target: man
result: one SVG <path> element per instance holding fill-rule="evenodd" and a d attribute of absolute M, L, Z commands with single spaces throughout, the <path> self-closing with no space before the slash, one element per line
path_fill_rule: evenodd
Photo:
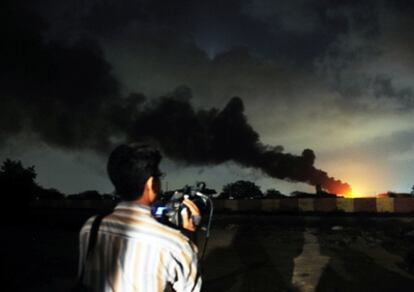
<path fill-rule="evenodd" d="M 148 146 L 140 146 L 132 144 L 119 146 L 111 153 L 107 167 L 108 173 L 117 193 L 123 200 L 117 205 L 112 213 L 104 218 L 99 226 L 96 244 L 91 255 L 85 263 L 93 217 L 88 220 L 80 231 L 80 251 L 79 272 L 84 268 L 83 283 L 93 291 L 164 291 L 172 286 L 175 291 L 199 291 L 201 287 L 201 279 L 197 265 L 197 249 L 190 239 L 177 230 L 159 223 L 152 216 L 150 205 L 156 200 L 160 190 L 160 176 L 159 165 L 161 156 L 159 152 Z M 186 230 L 194 232 L 195 228 L 189 214 L 183 214 L 183 225 Z M 199 210 L 193 202 L 187 199 L 183 202 L 194 216 L 199 215 Z"/>

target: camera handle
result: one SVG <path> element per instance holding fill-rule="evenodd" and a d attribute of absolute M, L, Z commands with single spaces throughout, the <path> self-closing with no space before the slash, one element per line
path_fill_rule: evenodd
<path fill-rule="evenodd" d="M 210 208 L 209 216 L 207 225 L 205 228 L 206 233 L 206 237 L 202 251 L 202 253 L 200 259 L 200 263 L 203 261 L 206 250 L 207 245 L 210 235 L 210 231 L 213 214 L 214 209 L 212 200 L 210 197 L 203 194 L 199 192 L 195 192 L 195 196 L 196 195 L 203 198 L 204 199 L 209 202 Z"/>

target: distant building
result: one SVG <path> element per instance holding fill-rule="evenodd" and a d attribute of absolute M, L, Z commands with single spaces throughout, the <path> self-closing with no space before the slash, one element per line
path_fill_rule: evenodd
<path fill-rule="evenodd" d="M 298 191 L 293 191 L 295 192 L 291 192 L 290 195 L 291 197 L 300 198 L 315 198 L 315 194 L 313 193 L 309 193 Z"/>
<path fill-rule="evenodd" d="M 397 193 L 389 191 L 390 192 L 385 193 L 381 193 L 376 196 L 379 198 L 412 198 L 413 196 L 413 194 L 411 193 Z"/>
<path fill-rule="evenodd" d="M 319 184 L 318 183 L 315 187 L 316 191 L 316 196 L 319 197 L 337 197 L 337 194 L 331 193 L 324 191 L 321 185 Z"/>

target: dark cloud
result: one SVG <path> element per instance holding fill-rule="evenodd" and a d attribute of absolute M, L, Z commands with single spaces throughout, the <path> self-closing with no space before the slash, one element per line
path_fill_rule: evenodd
<path fill-rule="evenodd" d="M 5 15 L 1 32 L 3 44 L 0 59 L 1 64 L 0 93 L 2 97 L 2 111 L 1 116 L 5 125 L 11 125 L 1 128 L 1 135 L 7 135 L 15 133 L 24 128 L 30 128 L 50 143 L 71 148 L 78 147 L 104 148 L 108 143 L 108 130 L 109 126 L 102 115 L 103 108 L 118 96 L 119 87 L 118 82 L 112 75 L 109 63 L 105 61 L 98 45 L 91 41 L 81 40 L 72 45 L 65 45 L 54 42 L 47 42 L 43 37 L 45 26 L 42 20 L 34 14 L 29 12 L 17 2 L 7 3 L 3 4 Z"/>
<path fill-rule="evenodd" d="M 187 84 L 200 96 L 220 100 L 223 96 L 242 95 L 247 99 L 260 97 L 265 101 L 273 98 L 290 100 L 295 99 L 290 93 L 282 90 L 300 83 L 304 94 L 309 91 L 318 91 L 322 86 L 341 95 L 352 108 L 361 96 L 372 93 L 372 81 L 377 77 L 364 69 L 366 63 L 378 61 L 384 54 L 383 33 L 394 26 L 393 31 L 387 36 L 404 34 L 403 26 L 410 25 L 409 17 L 410 5 L 404 1 L 310 1 L 306 0 L 285 2 L 267 0 L 221 1 L 133 1 L 65 1 L 66 10 L 44 8 L 46 6 L 59 6 L 61 1 L 43 0 L 43 14 L 57 20 L 57 15 L 51 17 L 52 11 L 60 11 L 60 16 L 66 19 L 63 23 L 72 23 L 72 26 L 55 25 L 55 36 L 87 34 L 99 39 L 123 83 L 127 88 L 145 92 L 152 96 L 157 96 L 181 84 Z M 396 40 L 395 47 L 400 48 L 410 37 Z M 388 15 L 394 15 L 399 18 L 391 24 Z M 210 61 L 208 57 L 222 61 L 225 55 L 225 62 Z M 247 52 L 243 57 L 239 54 L 242 49 Z M 302 82 L 313 83 L 303 87 Z M 297 97 L 303 100 L 307 97 Z"/>
<path fill-rule="evenodd" d="M 385 53 L 384 37 L 388 39 L 390 35 L 400 35 L 404 30 L 399 22 L 393 24 L 393 33 L 384 34 L 389 26 L 389 15 L 407 16 L 401 5 L 383 1 L 297 1 L 284 3 L 267 0 L 255 1 L 192 1 L 180 1 L 170 8 L 170 4 L 161 5 L 157 1 L 152 5 L 145 1 L 135 2 L 129 6 L 116 1 L 97 2 L 83 17 L 89 21 L 82 27 L 102 27 L 111 23 L 107 18 L 125 13 L 124 22 L 113 21 L 116 25 L 101 32 L 88 29 L 100 37 L 110 59 L 118 69 L 117 73 L 129 88 L 146 92 L 151 96 L 158 95 L 181 84 L 190 85 L 202 105 L 206 97 L 223 107 L 222 96 L 243 95 L 247 105 L 252 98 L 265 103 L 275 99 L 290 103 L 293 99 L 295 104 L 306 102 L 308 92 L 330 91 L 343 97 L 339 104 L 347 103 L 342 109 L 360 107 L 363 112 L 368 107 L 360 106 L 360 96 L 371 95 L 373 91 L 373 82 L 377 74 L 367 71 L 366 66 L 382 59 Z M 399 50 L 410 37 L 404 37 L 393 46 Z M 396 89 L 401 86 L 394 82 Z M 381 68 L 385 73 L 388 68 Z M 104 14 L 108 17 L 97 17 Z"/>
<path fill-rule="evenodd" d="M 130 0 L 122 1 L 110 0 L 108 1 L 85 1 L 81 4 L 76 1 L 70 1 L 65 11 L 60 11 L 60 16 L 66 19 L 65 23 L 72 23 L 72 26 L 60 25 L 66 34 L 88 33 L 103 39 L 112 39 L 120 37 L 127 31 L 133 31 L 136 39 L 149 34 L 153 35 L 169 33 L 178 39 L 191 40 L 211 56 L 239 47 L 246 47 L 253 54 L 265 59 L 285 59 L 286 63 L 295 66 L 311 66 L 315 58 L 322 56 L 332 43 L 336 41 L 338 34 L 347 33 L 355 23 L 361 26 L 365 23 L 372 23 L 374 13 L 372 1 L 362 4 L 357 1 L 347 3 L 327 1 L 298 1 L 285 3 L 266 0 L 254 1 L 244 0 L 218 1 L 192 1 L 184 0 L 171 2 L 161 1 Z M 60 1 L 43 1 L 45 6 L 58 6 Z M 46 9 L 41 10 L 49 16 L 60 9 Z M 353 23 L 351 25 L 350 14 L 352 14 Z M 59 38 L 59 31 L 54 35 Z M 59 18 L 55 15 L 53 19 Z"/>
<path fill-rule="evenodd" d="M 16 4 L 9 6 L 7 28 L 15 33 L 8 34 L 5 40 L 8 45 L 1 61 L 6 65 L 2 69 L 2 96 L 16 105 L 11 114 L 23 117 L 23 126 L 35 133 L 47 143 L 69 149 L 92 149 L 107 153 L 113 146 L 112 139 L 117 138 L 122 140 L 139 141 L 151 140 L 157 142 L 168 157 L 191 164 L 218 164 L 232 160 L 244 166 L 258 168 L 273 177 L 323 185 L 333 191 L 346 191 L 349 186 L 333 179 L 313 167 L 315 157 L 311 150 L 305 150 L 302 156 L 297 156 L 281 153 L 281 147 L 270 147 L 262 144 L 258 135 L 248 123 L 244 111 L 244 104 L 240 98 L 232 98 L 222 111 L 213 108 L 209 110 L 195 110 L 190 103 L 192 93 L 187 87 L 181 87 L 170 94 L 148 102 L 143 95 L 134 93 L 126 97 L 121 96 L 118 82 L 111 73 L 111 67 L 105 60 L 97 44 L 91 41 L 79 41 L 73 44 L 64 44 L 54 41 L 45 41 L 42 34 L 41 21 L 33 14 L 28 14 L 25 22 L 27 26 L 20 26 L 17 13 L 24 10 Z M 5 138 L 18 133 L 21 127 L 10 127 L 4 129 L 2 133 Z M 226 56 L 216 59 L 215 62 L 225 62 Z M 6 113 L 11 108 L 2 108 Z"/>
<path fill-rule="evenodd" d="M 146 136 L 158 141 L 170 157 L 199 165 L 233 160 L 242 165 L 256 167 L 273 177 L 304 181 L 314 184 L 321 181 L 342 184 L 314 167 L 313 152 L 306 151 L 301 155 L 290 155 L 268 146 L 287 137 L 293 137 L 288 147 L 301 150 L 308 145 L 329 148 L 324 141 L 337 145 L 345 142 L 355 129 L 346 126 L 360 121 L 375 124 L 372 117 L 380 119 L 385 113 L 392 114 L 412 110 L 412 86 L 413 42 L 410 34 L 412 5 L 405 1 L 239 1 L 95 1 L 60 1 L 43 0 L 27 2 L 6 1 L 1 4 L 5 15 L 2 29 L 3 45 L 0 60 L 2 65 L 0 87 L 1 101 L 1 134 L 3 138 L 31 130 L 50 144 L 66 148 L 94 149 L 105 153 L 114 143 L 126 139 L 139 140 Z M 48 24 L 26 9 L 29 5 L 49 20 Z M 184 88 L 166 95 L 164 94 L 181 84 L 187 84 L 195 94 Z M 234 99 L 227 103 L 227 97 L 242 95 L 244 102 Z M 360 123 L 367 133 L 372 132 L 372 126 Z M 196 110 L 194 104 L 211 110 Z M 396 123 L 389 131 L 402 126 Z M 128 94 L 131 90 L 145 94 Z"/>
<path fill-rule="evenodd" d="M 365 1 L 358 4 L 347 5 L 338 11 L 347 17 L 349 25 L 347 32 L 339 35 L 336 40 L 329 47 L 325 55 L 317 60 L 317 66 L 324 80 L 332 90 L 338 92 L 351 109 L 359 109 L 365 112 L 370 109 L 376 111 L 404 110 L 409 111 L 413 110 L 412 80 L 409 76 L 414 58 L 412 38 L 408 36 L 410 29 L 414 23 L 411 16 L 413 5 L 405 1 Z M 385 101 L 381 108 L 376 106 L 381 99 Z M 361 107 L 361 100 L 366 105 Z"/>
<path fill-rule="evenodd" d="M 379 75 L 374 79 L 372 87 L 373 87 L 373 93 L 375 97 L 380 99 L 384 98 L 389 99 L 396 99 L 401 106 L 403 110 L 413 108 L 414 104 L 414 100 L 413 89 L 410 87 L 398 88 L 394 85 L 391 77 L 383 75 Z"/>

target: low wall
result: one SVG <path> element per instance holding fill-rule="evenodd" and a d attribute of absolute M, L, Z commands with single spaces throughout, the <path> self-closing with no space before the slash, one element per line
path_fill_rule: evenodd
<path fill-rule="evenodd" d="M 62 199 L 60 200 L 38 200 L 31 202 L 31 206 L 35 208 L 62 208 L 67 209 L 65 208 L 72 209 L 112 209 L 118 202 L 107 200 L 76 200 Z"/>
<path fill-rule="evenodd" d="M 248 211 L 279 212 L 299 212 L 310 213 L 314 212 L 321 213 L 339 212 L 346 213 L 414 213 L 414 198 L 356 198 L 352 199 L 348 198 L 285 198 L 281 199 L 244 200 L 214 200 L 215 210 Z"/>
<path fill-rule="evenodd" d="M 223 211 L 244 212 L 248 211 L 269 212 L 277 212 L 324 213 L 336 212 L 347 213 L 414 213 L 414 198 L 357 198 L 353 199 L 345 198 L 284 198 L 282 199 L 264 199 L 230 200 L 214 200 L 214 206 L 216 211 Z M 118 203 L 113 201 L 83 200 L 47 200 L 43 201 L 34 201 L 31 207 L 38 208 L 52 208 L 75 209 L 111 209 Z"/>

